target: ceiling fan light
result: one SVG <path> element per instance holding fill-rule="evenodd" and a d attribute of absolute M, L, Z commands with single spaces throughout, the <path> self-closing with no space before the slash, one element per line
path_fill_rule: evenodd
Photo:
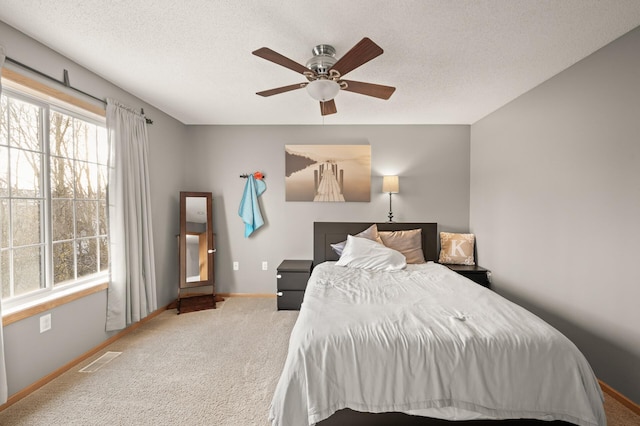
<path fill-rule="evenodd" d="M 310 96 L 316 100 L 323 102 L 331 100 L 335 98 L 340 90 L 340 86 L 337 82 L 330 80 L 323 79 L 319 79 L 310 82 L 306 85 L 306 89 Z"/>

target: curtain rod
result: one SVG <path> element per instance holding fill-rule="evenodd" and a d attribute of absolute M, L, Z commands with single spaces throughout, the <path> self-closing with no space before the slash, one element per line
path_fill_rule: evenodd
<path fill-rule="evenodd" d="M 69 78 L 68 70 L 66 69 L 63 70 L 63 81 L 57 79 L 51 76 L 33 68 L 10 57 L 6 56 L 4 61 L 11 63 L 27 70 L 58 84 L 66 87 L 76 92 L 100 102 L 106 105 L 107 103 L 105 99 L 99 98 L 84 91 L 75 87 L 71 86 Z M 153 124 L 153 120 L 149 118 L 145 117 L 146 124 Z M 141 114 L 144 115 L 144 111 L 145 110 L 141 109 Z"/>

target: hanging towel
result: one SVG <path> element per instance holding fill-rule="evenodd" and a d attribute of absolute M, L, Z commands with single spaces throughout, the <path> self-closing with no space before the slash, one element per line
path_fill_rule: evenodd
<path fill-rule="evenodd" d="M 256 180 L 253 175 L 249 175 L 245 186 L 238 213 L 245 224 L 245 238 L 250 236 L 254 231 L 261 227 L 264 223 L 257 198 L 267 189 L 264 180 Z"/>

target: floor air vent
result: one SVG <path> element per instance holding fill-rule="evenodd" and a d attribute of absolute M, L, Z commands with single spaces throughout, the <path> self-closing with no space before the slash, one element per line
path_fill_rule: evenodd
<path fill-rule="evenodd" d="M 108 351 L 100 357 L 91 363 L 80 370 L 78 372 L 90 373 L 94 372 L 101 368 L 108 363 L 123 353 L 121 352 L 112 352 Z"/>

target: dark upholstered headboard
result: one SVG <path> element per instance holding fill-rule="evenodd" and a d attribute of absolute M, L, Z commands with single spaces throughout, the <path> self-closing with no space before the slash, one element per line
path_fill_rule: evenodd
<path fill-rule="evenodd" d="M 354 235 L 359 233 L 371 226 L 373 222 L 314 222 L 314 265 L 327 261 L 331 261 L 338 260 L 339 256 L 334 252 L 330 245 L 336 243 L 346 240 L 348 234 Z M 438 242 L 437 223 L 405 223 L 388 222 L 384 223 L 377 223 L 378 231 L 385 231 L 422 229 L 423 249 L 425 260 L 430 261 L 437 261 L 439 256 L 437 249 Z"/>

